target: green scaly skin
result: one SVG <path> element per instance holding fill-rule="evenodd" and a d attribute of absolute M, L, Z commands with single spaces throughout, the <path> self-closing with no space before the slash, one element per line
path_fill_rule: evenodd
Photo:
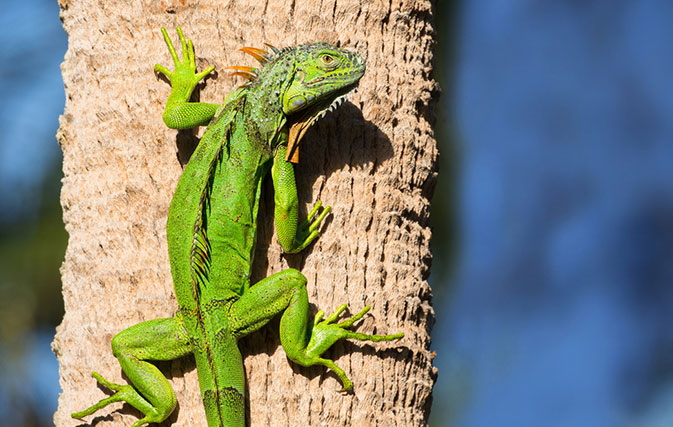
<path fill-rule="evenodd" d="M 343 338 L 367 341 L 387 341 L 401 338 L 404 334 L 384 335 L 366 335 L 346 330 L 369 311 L 368 306 L 350 319 L 335 323 L 347 305 L 343 305 L 325 319 L 322 310 L 310 322 L 305 277 L 296 269 L 288 269 L 250 285 L 250 275 L 256 237 L 256 226 L 261 186 L 264 176 L 271 170 L 275 194 L 275 222 L 278 239 L 285 252 L 296 253 L 318 238 L 320 224 L 331 210 L 317 202 L 305 221 L 298 225 L 298 204 L 293 165 L 285 160 L 289 127 L 299 118 L 309 125 L 357 85 L 365 70 L 365 63 L 358 54 L 320 43 L 273 51 L 260 60 L 264 64 L 249 83 L 229 94 L 221 105 L 188 102 L 194 88 L 214 67 L 196 74 L 193 45 L 177 28 L 184 59 L 181 63 L 164 27 L 162 32 L 175 66 L 173 73 L 159 64 L 154 69 L 170 79 L 172 89 L 162 118 L 170 128 L 183 129 L 209 124 L 183 173 L 171 203 L 168 219 L 168 239 L 171 268 L 179 309 L 175 317 L 145 321 L 121 332 L 112 339 L 112 350 L 132 385 L 115 385 L 94 372 L 97 381 L 115 394 L 72 416 L 82 418 L 113 402 L 126 401 L 145 415 L 132 426 L 164 421 L 173 411 L 176 404 L 175 394 L 166 378 L 149 360 L 171 360 L 192 353 L 195 357 L 202 397 L 209 426 L 244 426 L 244 369 L 237 342 L 242 337 L 260 328 L 280 313 L 280 341 L 288 357 L 302 366 L 323 365 L 336 372 L 346 390 L 352 389 L 352 382 L 334 362 L 320 356 L 336 341 Z"/>

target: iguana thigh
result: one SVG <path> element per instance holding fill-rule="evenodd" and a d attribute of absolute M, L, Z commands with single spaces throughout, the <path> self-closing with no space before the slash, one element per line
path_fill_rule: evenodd
<path fill-rule="evenodd" d="M 278 314 L 283 312 L 280 325 L 281 339 L 291 336 L 290 341 L 296 341 L 297 346 L 306 346 L 305 338 L 307 329 L 308 300 L 305 276 L 295 269 L 287 269 L 261 280 L 246 291 L 239 300 L 234 303 L 230 312 L 228 321 L 232 333 L 239 338 L 257 330 Z"/>

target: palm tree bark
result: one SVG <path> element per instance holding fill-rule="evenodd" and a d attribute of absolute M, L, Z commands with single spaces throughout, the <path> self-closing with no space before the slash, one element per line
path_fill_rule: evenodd
<path fill-rule="evenodd" d="M 278 340 L 277 321 L 241 341 L 248 385 L 247 414 L 251 426 L 282 425 L 426 425 L 435 377 L 429 335 L 434 319 L 427 279 L 430 261 L 429 202 L 436 177 L 437 151 L 431 128 L 437 89 L 432 76 L 432 4 L 428 1 L 362 2 L 355 0 L 312 2 L 278 1 L 104 1 L 60 0 L 69 46 L 62 68 L 67 100 L 58 137 L 64 153 L 64 175 L 61 199 L 69 241 L 62 273 L 65 316 L 52 345 L 60 363 L 61 394 L 54 424 L 62 427 L 82 424 L 68 415 L 108 395 L 89 374 L 93 369 L 114 382 L 127 382 L 110 350 L 110 340 L 118 331 L 145 320 L 173 316 L 177 307 L 172 288 L 165 231 L 169 203 L 182 169 L 198 141 L 199 132 L 178 132 L 166 128 L 160 117 L 170 86 L 151 71 L 154 63 L 171 64 L 159 28 L 165 26 L 173 38 L 178 25 L 195 44 L 198 70 L 213 64 L 220 72 L 207 80 L 197 95 L 205 102 L 218 102 L 241 82 L 226 76 L 222 68 L 231 65 L 252 65 L 253 61 L 235 49 L 266 42 L 279 47 L 322 40 L 356 50 L 367 59 L 367 71 L 352 101 L 327 116 L 306 134 L 297 171 L 300 202 L 310 207 L 318 199 L 334 208 L 317 243 L 300 255 L 284 256 L 273 234 L 272 194 L 268 186 L 263 196 L 253 280 L 292 266 L 306 274 L 312 309 L 330 311 L 345 301 L 353 314 L 368 304 L 373 308 L 356 329 L 368 333 L 406 332 L 399 342 L 370 344 L 338 342 L 328 354 L 348 373 L 354 384 L 354 393 L 342 394 L 337 377 L 322 367 L 303 368 L 288 362 Z M 193 358 L 158 363 L 178 394 L 179 408 L 163 425 L 204 426 L 205 421 Z M 85 419 L 98 426 L 131 425 L 140 415 L 132 407 L 116 403 Z"/>

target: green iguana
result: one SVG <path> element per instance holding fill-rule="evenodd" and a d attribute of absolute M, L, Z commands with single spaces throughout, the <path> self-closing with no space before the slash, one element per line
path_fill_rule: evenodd
<path fill-rule="evenodd" d="M 321 356 L 333 343 L 342 338 L 376 341 L 400 339 L 404 335 L 366 335 L 346 330 L 369 311 L 368 306 L 352 317 L 339 323 L 334 323 L 346 308 L 345 304 L 325 319 L 321 310 L 311 323 L 308 316 L 307 279 L 296 269 L 287 269 L 250 286 L 251 267 L 256 239 L 256 224 L 263 178 L 271 169 L 275 207 L 274 216 L 278 240 L 286 253 L 297 253 L 318 238 L 320 224 L 331 210 L 317 202 L 305 221 L 298 225 L 298 201 L 292 161 L 296 162 L 299 141 L 308 127 L 329 110 L 339 105 L 348 93 L 356 87 L 365 70 L 365 63 L 357 53 L 346 51 L 325 43 L 314 43 L 280 50 L 268 45 L 270 51 L 248 47 L 240 49 L 254 57 L 263 65 L 258 69 L 247 67 L 230 67 L 234 74 L 246 77 L 249 81 L 228 95 L 221 105 L 188 102 L 196 84 L 212 71 L 212 66 L 197 74 L 192 41 L 186 40 L 178 26 L 177 30 L 184 58 L 181 62 L 165 29 L 161 29 L 175 66 L 173 73 L 157 63 L 155 70 L 169 78 L 172 89 L 162 117 L 169 128 L 182 129 L 209 125 L 179 180 L 168 214 L 167 231 L 171 270 L 179 308 L 175 317 L 146 321 L 119 332 L 112 340 L 112 351 L 132 385 L 113 384 L 94 371 L 91 375 L 101 384 L 116 393 L 85 410 L 71 414 L 75 418 L 82 418 L 113 402 L 126 401 L 145 415 L 132 426 L 164 421 L 176 407 L 176 396 L 166 378 L 150 360 L 170 360 L 191 354 L 195 357 L 201 393 L 209 426 L 244 426 L 244 368 L 237 340 L 260 328 L 280 312 L 280 341 L 288 357 L 302 366 L 323 365 L 336 372 L 347 391 L 353 387 L 345 372 L 332 361 Z"/>

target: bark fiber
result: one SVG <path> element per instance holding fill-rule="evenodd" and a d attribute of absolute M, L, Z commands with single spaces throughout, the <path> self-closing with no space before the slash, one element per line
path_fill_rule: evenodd
<path fill-rule="evenodd" d="M 113 404 L 80 422 L 68 416 L 110 394 L 89 375 L 94 369 L 113 382 L 127 383 L 110 349 L 110 340 L 118 331 L 145 320 L 172 316 L 176 311 L 167 253 L 166 224 L 169 203 L 181 171 L 203 130 L 179 133 L 166 127 L 160 117 L 171 87 L 151 71 L 155 62 L 173 68 L 159 29 L 164 25 L 175 42 L 178 24 L 195 44 L 198 71 L 214 64 L 217 72 L 195 94 L 204 102 L 218 102 L 242 81 L 227 76 L 223 68 L 230 65 L 254 65 L 254 60 L 235 49 L 267 42 L 279 47 L 322 40 L 358 51 L 367 60 L 367 71 L 354 98 L 310 129 L 302 143 L 301 161 L 296 169 L 302 215 L 319 199 L 334 209 L 316 243 L 300 255 L 284 256 L 273 234 L 272 189 L 266 184 L 262 202 L 253 280 L 293 266 L 308 276 L 308 292 L 313 311 L 332 311 L 345 301 L 353 314 L 368 304 L 373 308 L 356 329 L 368 333 L 406 332 L 404 340 L 388 343 L 339 342 L 326 354 L 347 372 L 355 385 L 353 393 L 343 394 L 337 377 L 322 367 L 302 368 L 288 361 L 278 341 L 278 320 L 241 341 L 247 376 L 247 414 L 250 425 L 407 426 L 427 424 L 435 375 L 429 336 L 434 319 L 428 277 L 430 259 L 429 203 L 436 175 L 437 151 L 431 128 L 437 89 L 432 76 L 432 4 L 428 1 L 376 1 L 342 0 L 315 2 L 275 1 L 101 1 L 61 0 L 61 17 L 70 42 L 62 68 L 67 101 L 58 136 L 64 155 L 64 175 L 61 199 L 69 242 L 61 272 L 66 314 L 52 345 L 60 364 L 61 393 L 55 425 L 130 426 L 140 414 L 129 405 Z M 193 358 L 158 363 L 176 390 L 179 403 L 175 413 L 161 425 L 200 426 L 206 425 Z"/>

